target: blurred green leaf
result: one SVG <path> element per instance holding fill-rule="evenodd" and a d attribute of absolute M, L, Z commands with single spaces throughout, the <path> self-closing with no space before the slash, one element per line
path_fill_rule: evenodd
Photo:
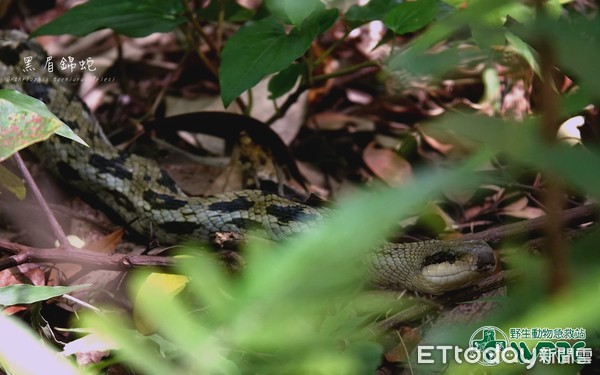
<path fill-rule="evenodd" d="M 417 0 L 419 1 L 405 2 L 397 5 L 383 16 L 383 23 L 389 28 L 397 34 L 403 34 L 416 31 L 424 27 L 434 20 L 438 12 L 438 0 Z"/>
<path fill-rule="evenodd" d="M 525 59 L 534 72 L 539 76 L 540 72 L 539 64 L 537 60 L 538 56 L 537 52 L 528 45 L 520 38 L 510 32 L 506 31 L 505 36 L 508 43 L 511 48 L 515 50 L 515 52 Z"/>
<path fill-rule="evenodd" d="M 322 2 L 318 0 L 305 0 L 301 1 L 293 0 L 266 0 L 266 5 L 269 10 L 274 16 L 287 23 L 293 24 L 296 27 L 300 28 L 305 19 L 306 19 L 314 12 L 319 12 L 324 10 L 325 8 Z"/>
<path fill-rule="evenodd" d="M 404 301 L 394 301 L 389 298 L 366 298 L 361 291 L 366 279 L 362 264 L 365 254 L 393 229 L 397 220 L 422 205 L 441 189 L 474 184 L 473 168 L 488 159 L 486 155 L 478 155 L 462 168 L 452 172 L 422 175 L 401 190 L 386 189 L 343 202 L 327 221 L 314 230 L 279 244 L 253 243 L 246 251 L 247 266 L 242 274 L 234 278 L 229 277 L 216 260 L 207 253 L 188 260 L 180 266 L 190 281 L 187 297 L 173 299 L 158 287 L 154 295 L 144 294 L 138 300 L 143 312 L 157 328 L 160 335 L 177 346 L 180 351 L 169 363 L 171 371 L 188 372 L 190 368 L 203 373 L 310 373 L 315 372 L 360 374 L 373 372 L 379 364 L 383 347 L 374 341 L 378 330 L 372 323 L 371 313 L 379 315 L 405 305 Z M 94 315 L 86 315 L 86 322 L 105 332 L 119 342 L 124 358 L 136 357 L 130 363 L 150 374 L 164 373 L 164 366 L 153 368 L 154 359 L 145 361 L 146 356 L 156 357 L 154 346 L 149 340 L 134 341 L 116 320 Z M 379 219 L 365 222 L 362 218 L 375 216 Z M 137 275 L 137 284 L 144 280 L 144 275 Z"/>
<path fill-rule="evenodd" d="M 0 161 L 4 160 L 9 157 L 14 153 L 30 145 L 48 138 L 55 133 L 78 142 L 86 146 L 88 145 L 80 138 L 65 124 L 53 114 L 48 109 L 43 102 L 14 90 L 8 89 L 0 89 Z"/>
<path fill-rule="evenodd" d="M 19 177 L 14 174 L 9 170 L 2 165 L 0 165 L 0 185 L 1 185 L 16 196 L 20 200 L 24 199 L 26 195 L 26 189 L 23 180 Z"/>
<path fill-rule="evenodd" d="M 539 131 L 539 125 L 536 118 L 531 118 L 523 122 L 511 121 L 479 115 L 450 114 L 441 118 L 434 123 L 428 125 L 429 130 L 456 134 L 456 139 L 466 138 L 477 141 L 482 147 L 491 149 L 495 154 L 506 153 L 518 161 L 526 163 L 540 170 L 550 171 L 559 176 L 575 187 L 596 197 L 600 197 L 600 174 L 595 173 L 600 166 L 600 153 L 596 151 L 570 147 L 563 144 L 550 146 L 541 141 L 542 137 Z"/>
<path fill-rule="evenodd" d="M 598 70 L 596 62 L 600 57 L 600 46 L 598 42 L 600 38 L 600 19 L 596 17 L 589 19 L 577 16 L 571 19 L 547 17 L 542 17 L 534 23 L 527 25 L 513 27 L 515 33 L 526 40 L 531 45 L 539 44 L 543 40 L 548 41 L 551 50 L 557 60 L 558 64 L 589 96 L 589 100 L 600 100 L 600 81 L 589 77 L 594 77 Z"/>
<path fill-rule="evenodd" d="M 346 22 L 350 28 L 354 28 L 371 21 L 383 19 L 384 16 L 402 1 L 400 0 L 371 0 L 364 6 L 353 5 L 348 9 L 344 16 Z"/>
<path fill-rule="evenodd" d="M 51 346 L 43 344 L 40 340 L 39 335 L 36 334 L 22 322 L 14 317 L 0 314 L 0 330 L 2 334 L 0 337 L 0 364 L 3 372 L 10 374 L 33 374 L 31 375 L 46 374 L 77 375 L 83 373 L 66 359 L 58 354 Z"/>
<path fill-rule="evenodd" d="M 0 306 L 10 306 L 18 304 L 28 304 L 40 301 L 42 301 L 68 293 L 89 288 L 90 284 L 67 286 L 58 286 L 54 287 L 48 286 L 37 286 L 25 284 L 15 284 L 0 288 Z"/>
<path fill-rule="evenodd" d="M 120 34 L 132 37 L 142 37 L 157 32 L 167 32 L 173 30 L 187 20 L 183 15 L 183 3 L 178 0 L 91 0 L 85 3 L 75 6 L 59 17 L 33 31 L 30 36 L 71 34 L 77 36 L 84 36 L 100 29 L 109 28 Z"/>

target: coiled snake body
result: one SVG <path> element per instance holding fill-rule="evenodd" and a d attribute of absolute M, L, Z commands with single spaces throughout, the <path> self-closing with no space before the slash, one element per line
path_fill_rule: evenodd
<path fill-rule="evenodd" d="M 45 102 L 49 109 L 89 144 L 90 149 L 60 137 L 53 137 L 35 148 L 35 152 L 51 170 L 75 188 L 105 203 L 137 232 L 146 235 L 151 233 L 163 243 L 175 243 L 185 238 L 206 239 L 214 232 L 234 232 L 243 233 L 245 229 L 259 227 L 272 239 L 279 240 L 317 226 L 327 209 L 310 207 L 272 194 L 254 190 L 247 190 L 204 197 L 191 197 L 184 194 L 171 178 L 152 160 L 120 152 L 111 145 L 102 132 L 96 120 L 82 100 L 52 74 L 42 68 L 47 55 L 38 44 L 28 40 L 25 34 L 16 31 L 0 32 L 0 74 L 2 87 L 15 89 Z M 434 294 L 463 287 L 476 282 L 495 268 L 495 259 L 491 248 L 483 241 L 425 241 L 406 244 L 386 243 L 370 255 L 368 268 L 373 282 L 386 287 L 404 288 Z M 23 72 L 23 61 L 26 56 L 32 56 L 36 74 L 30 80 Z"/>

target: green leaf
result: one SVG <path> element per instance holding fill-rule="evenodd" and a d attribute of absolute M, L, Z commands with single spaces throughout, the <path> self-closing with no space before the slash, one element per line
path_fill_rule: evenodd
<path fill-rule="evenodd" d="M 304 0 L 300 1 L 296 0 L 267 0 L 265 3 L 271 14 L 286 23 L 291 24 L 297 27 L 301 27 L 302 23 L 314 12 L 322 12 L 325 8 L 322 2 L 318 0 Z"/>
<path fill-rule="evenodd" d="M 222 61 L 219 72 L 221 89 L 221 95 L 223 102 L 226 107 L 239 95 L 251 88 L 267 75 L 274 73 L 286 68 L 295 60 L 304 54 L 316 36 L 331 27 L 337 18 L 337 10 L 333 9 L 314 13 L 304 21 L 301 29 L 295 28 L 288 34 L 280 23 L 273 17 L 268 17 L 259 21 L 245 25 L 233 35 L 225 45 L 222 54 Z"/>
<path fill-rule="evenodd" d="M 536 118 L 530 118 L 522 122 L 511 121 L 485 116 L 470 116 L 462 114 L 454 113 L 442 117 L 426 127 L 430 130 L 458 135 L 459 139 L 467 138 L 475 141 L 498 154 L 509 155 L 514 159 L 543 171 L 550 171 L 571 185 L 596 197 L 600 197 L 600 175 L 596 172 L 600 166 L 600 153 L 596 150 L 588 150 L 560 144 L 550 147 L 545 143 L 541 141 L 540 127 Z"/>
<path fill-rule="evenodd" d="M 295 33 L 286 34 L 282 25 L 274 17 L 269 17 L 254 23 L 248 23 L 232 36 L 225 45 L 222 54 L 222 60 L 219 73 L 222 99 L 226 108 L 238 96 L 258 83 L 264 76 L 284 69 L 307 50 L 312 40 L 301 34 Z"/>
<path fill-rule="evenodd" d="M 344 17 L 346 22 L 350 28 L 355 28 L 363 24 L 376 20 L 380 20 L 397 5 L 403 1 L 399 0 L 372 0 L 363 6 L 353 5 L 346 12 Z"/>
<path fill-rule="evenodd" d="M 178 0 L 131 0 L 127 1 L 117 0 L 91 0 L 83 4 L 76 6 L 57 18 L 33 31 L 30 36 L 70 34 L 77 36 L 83 36 L 100 29 L 109 28 L 120 34 L 132 37 L 143 37 L 155 32 L 167 32 L 174 29 L 186 21 L 182 2 Z"/>
<path fill-rule="evenodd" d="M 15 284 L 0 288 L 0 306 L 9 306 L 19 304 L 28 304 L 40 301 L 42 301 L 68 293 L 88 288 L 91 284 L 67 286 L 37 286 L 25 284 Z"/>
<path fill-rule="evenodd" d="M 80 138 L 65 124 L 53 114 L 48 109 L 43 102 L 14 90 L 8 89 L 0 89 L 0 161 L 4 160 L 19 150 L 24 148 L 32 144 L 46 139 L 54 133 L 64 136 L 87 146 L 87 144 Z"/>
<path fill-rule="evenodd" d="M 315 11 L 324 9 L 324 5 L 318 0 L 305 0 L 301 1 L 295 0 L 283 0 L 284 6 L 287 14 L 293 25 L 297 27 L 301 27 L 302 23 Z"/>
<path fill-rule="evenodd" d="M 275 99 L 283 95 L 292 89 L 295 85 L 298 80 L 306 70 L 306 65 L 302 63 L 303 64 L 292 64 L 287 68 L 281 71 L 270 79 L 268 86 L 268 89 L 270 93 L 269 99 Z"/>
<path fill-rule="evenodd" d="M 252 243 L 245 253 L 247 265 L 238 277 L 230 277 L 225 269 L 208 251 L 180 263 L 181 272 L 189 278 L 187 294 L 175 299 L 158 287 L 154 294 L 144 293 L 138 300 L 141 314 L 156 326 L 158 334 L 173 344 L 179 350 L 166 360 L 156 356 L 156 342 L 136 340 L 124 326 L 124 317 L 85 313 L 83 321 L 117 342 L 126 361 L 147 374 L 183 373 L 232 374 L 248 373 L 253 374 L 372 374 L 380 363 L 383 346 L 374 342 L 379 331 L 372 318 L 393 311 L 400 305 L 406 308 L 413 303 L 404 299 L 391 301 L 392 294 L 368 297 L 360 292 L 366 277 L 361 258 L 396 227 L 398 220 L 424 204 L 441 190 L 461 186 L 469 186 L 479 178 L 472 171 L 488 159 L 488 155 L 480 154 L 458 170 L 417 176 L 400 190 L 387 189 L 369 193 L 341 203 L 321 225 L 299 236 L 278 244 Z M 137 273 L 131 280 L 130 286 L 142 283 L 146 275 Z"/>
<path fill-rule="evenodd" d="M 307 35 L 312 39 L 314 39 L 319 35 L 330 29 L 336 21 L 339 15 L 338 9 L 323 9 L 323 10 L 314 12 L 305 20 L 297 32 Z"/>
<path fill-rule="evenodd" d="M 547 40 L 558 64 L 571 79 L 575 80 L 582 90 L 585 91 L 591 101 L 597 101 L 600 97 L 600 81 L 595 79 L 598 69 L 596 62 L 600 60 L 600 47 L 598 43 L 600 39 L 600 18 L 588 19 L 581 17 L 575 17 L 571 20 L 559 19 L 554 19 L 550 17 L 541 17 L 534 24 L 514 27 L 516 34 L 527 42 L 534 45 L 541 40 Z"/>
<path fill-rule="evenodd" d="M 24 199 L 26 195 L 26 189 L 23 180 L 19 177 L 14 174 L 9 170 L 2 165 L 0 165 L 0 185 L 1 185 L 16 196 L 20 200 Z"/>
<path fill-rule="evenodd" d="M 386 14 L 383 16 L 383 23 L 389 28 L 397 34 L 403 34 L 415 31 L 421 29 L 434 20 L 437 15 L 439 10 L 437 0 L 420 0 L 413 2 L 406 2 L 398 5 Z"/>
<path fill-rule="evenodd" d="M 471 26 L 471 34 L 473 39 L 478 46 L 484 51 L 486 51 L 499 46 L 503 47 L 505 44 L 505 31 L 502 25 L 492 25 L 476 24 Z"/>
<path fill-rule="evenodd" d="M 540 74 L 540 68 L 538 62 L 538 56 L 537 52 L 533 49 L 519 37 L 510 32 L 506 31 L 505 34 L 506 39 L 510 47 L 523 58 L 525 59 L 535 73 L 539 76 Z"/>

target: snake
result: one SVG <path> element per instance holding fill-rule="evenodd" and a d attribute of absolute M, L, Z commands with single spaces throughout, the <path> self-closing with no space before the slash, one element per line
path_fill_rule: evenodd
<path fill-rule="evenodd" d="M 311 206 L 260 190 L 244 190 L 205 196 L 188 196 L 162 168 L 153 160 L 119 150 L 110 143 L 91 111 L 60 74 L 43 68 L 47 55 L 43 48 L 20 31 L 0 31 L 0 88 L 16 90 L 44 102 L 50 111 L 82 138 L 90 148 L 56 135 L 30 148 L 48 169 L 73 188 L 86 196 L 92 196 L 115 214 L 135 232 L 148 238 L 152 236 L 164 244 L 175 244 L 190 239 L 208 241 L 215 233 L 226 232 L 245 234 L 251 229 L 260 229 L 269 239 L 277 241 L 317 228 L 329 214 L 331 208 Z M 477 240 L 428 240 L 406 243 L 386 242 L 369 252 L 365 263 L 371 284 L 385 288 L 405 289 L 434 295 L 470 286 L 492 273 L 496 266 L 494 252 L 486 242 Z M 32 62 L 30 75 L 25 74 L 24 59 Z"/>

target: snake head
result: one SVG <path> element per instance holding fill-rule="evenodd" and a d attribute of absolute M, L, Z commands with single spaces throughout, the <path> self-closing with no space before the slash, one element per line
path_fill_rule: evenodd
<path fill-rule="evenodd" d="M 387 243 L 378 251 L 373 253 L 370 259 L 370 277 L 375 284 L 386 288 L 407 289 L 428 294 L 438 294 L 463 288 L 473 284 L 487 276 L 496 268 L 496 259 L 493 251 L 489 245 L 483 241 L 464 241 L 460 240 L 450 241 L 440 241 L 435 240 L 400 244 Z"/>
<path fill-rule="evenodd" d="M 424 257 L 422 263 L 419 277 L 420 281 L 418 291 L 433 294 L 437 294 L 466 287 L 475 283 L 491 273 L 496 267 L 496 258 L 493 251 L 489 245 L 483 241 L 472 240 L 474 241 L 451 241 L 445 242 L 441 241 L 435 242 L 436 246 L 432 253 Z"/>

